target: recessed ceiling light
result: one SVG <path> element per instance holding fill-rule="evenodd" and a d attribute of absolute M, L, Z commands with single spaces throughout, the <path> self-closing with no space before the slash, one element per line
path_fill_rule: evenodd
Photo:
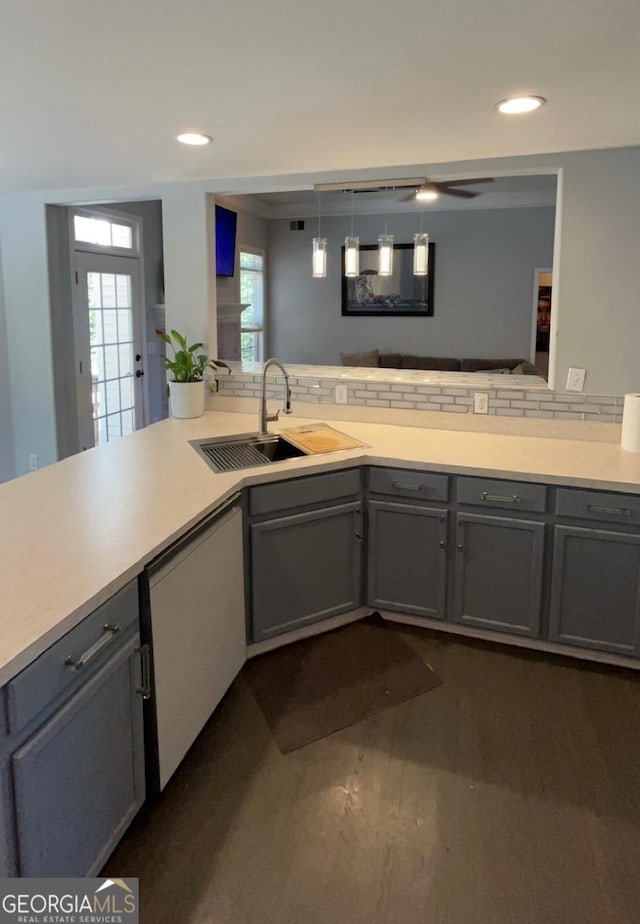
<path fill-rule="evenodd" d="M 537 96 L 522 96 L 504 99 L 498 102 L 495 106 L 498 111 L 504 114 L 520 114 L 532 112 L 541 107 L 546 101 L 543 97 Z"/>
<path fill-rule="evenodd" d="M 186 132 L 177 135 L 176 140 L 184 144 L 196 146 L 201 146 L 210 144 L 213 140 L 211 136 L 198 132 Z"/>
<path fill-rule="evenodd" d="M 434 201 L 440 196 L 437 191 L 432 187 L 424 186 L 419 188 L 416 192 L 416 199 L 423 202 Z"/>

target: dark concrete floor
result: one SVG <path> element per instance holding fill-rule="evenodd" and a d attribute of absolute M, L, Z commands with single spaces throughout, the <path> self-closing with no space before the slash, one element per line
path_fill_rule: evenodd
<path fill-rule="evenodd" d="M 142 924 L 476 924 L 636 924 L 640 919 L 640 705 L 635 675 L 404 628 L 398 630 L 425 657 L 445 682 L 437 689 L 285 756 L 281 755 L 241 674 L 155 807 L 138 818 L 106 866 L 105 875 L 140 877 Z"/>

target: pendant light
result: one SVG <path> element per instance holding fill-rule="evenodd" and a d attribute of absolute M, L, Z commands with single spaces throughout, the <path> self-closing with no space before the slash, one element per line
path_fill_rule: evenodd
<path fill-rule="evenodd" d="M 392 234 L 387 233 L 387 224 L 385 219 L 385 230 L 383 234 L 379 235 L 378 240 L 378 276 L 391 276 L 393 273 L 393 258 L 394 238 Z"/>
<path fill-rule="evenodd" d="M 354 194 L 352 189 L 351 194 L 351 234 L 345 238 L 345 276 L 351 278 L 359 276 L 359 238 L 353 234 L 353 223 L 354 219 L 353 210 Z"/>
<path fill-rule="evenodd" d="M 414 234 L 413 267 L 413 275 L 420 276 L 424 276 L 428 275 L 428 253 L 429 235 L 423 231 L 423 216 L 421 212 L 420 221 L 420 231 Z"/>
<path fill-rule="evenodd" d="M 321 236 L 320 201 L 320 197 L 318 197 L 318 236 L 312 239 L 312 276 L 315 278 L 325 278 L 327 274 L 327 239 Z"/>

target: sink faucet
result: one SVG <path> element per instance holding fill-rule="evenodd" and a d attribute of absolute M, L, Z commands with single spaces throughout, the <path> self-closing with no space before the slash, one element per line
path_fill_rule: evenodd
<path fill-rule="evenodd" d="M 266 393 L 266 375 L 268 370 L 271 365 L 277 366 L 280 370 L 284 378 L 284 394 L 285 404 L 284 413 L 289 416 L 292 412 L 291 403 L 291 392 L 289 386 L 289 377 L 287 372 L 282 363 L 276 358 L 268 358 L 264 365 L 262 377 L 259 417 L 259 435 L 267 435 L 267 422 L 278 421 L 280 412 L 278 411 L 273 415 L 269 415 L 267 410 Z"/>

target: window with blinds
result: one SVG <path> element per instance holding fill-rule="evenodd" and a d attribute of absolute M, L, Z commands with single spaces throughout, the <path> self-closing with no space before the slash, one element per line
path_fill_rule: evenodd
<path fill-rule="evenodd" d="M 240 301 L 249 305 L 241 314 L 241 358 L 243 362 L 261 362 L 264 358 L 264 253 L 259 251 L 252 251 L 240 249 L 239 255 L 240 271 Z"/>

